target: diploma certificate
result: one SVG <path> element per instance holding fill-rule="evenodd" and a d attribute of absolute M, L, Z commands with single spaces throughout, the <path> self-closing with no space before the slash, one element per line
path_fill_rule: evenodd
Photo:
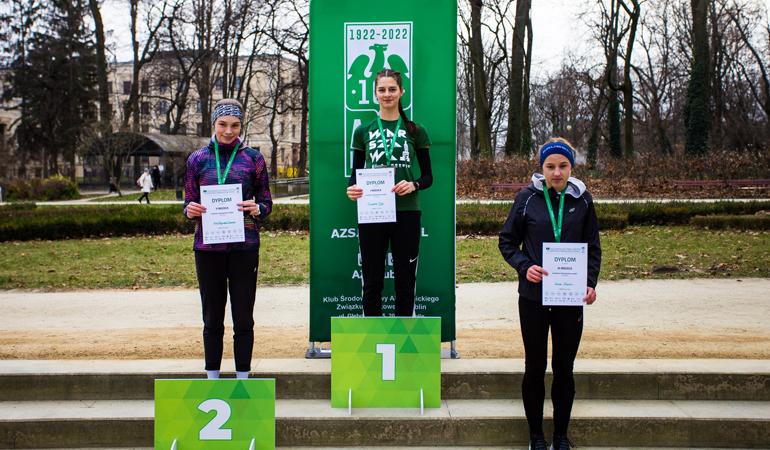
<path fill-rule="evenodd" d="M 207 209 L 202 215 L 203 244 L 215 244 L 241 242 L 245 241 L 244 217 L 243 212 L 238 210 L 238 203 L 243 202 L 242 186 L 238 184 L 227 184 L 223 185 L 215 185 L 201 186 L 201 205 Z"/>
<path fill-rule="evenodd" d="M 395 168 L 379 168 L 377 169 L 358 169 L 356 173 L 357 187 L 363 189 L 363 196 L 357 200 L 358 220 L 358 224 L 373 223 L 377 223 L 396 222 L 396 203 L 395 194 L 392 190 L 395 184 L 394 180 Z"/>
<path fill-rule="evenodd" d="M 548 276 L 543 276 L 542 285 L 543 292 L 542 303 L 544 305 L 581 306 L 585 304 L 583 300 L 587 291 L 587 257 L 588 247 L 586 243 L 543 243 L 543 269 L 548 272 Z"/>

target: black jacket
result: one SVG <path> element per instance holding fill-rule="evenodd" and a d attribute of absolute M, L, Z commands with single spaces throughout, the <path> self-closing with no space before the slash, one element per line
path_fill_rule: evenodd
<path fill-rule="evenodd" d="M 533 283 L 526 279 L 527 270 L 533 265 L 542 266 L 542 242 L 555 242 L 553 229 L 543 191 L 545 185 L 543 175 L 535 174 L 532 179 L 533 183 L 519 193 L 499 236 L 499 249 L 506 262 L 517 270 L 519 279 L 518 291 L 521 296 L 533 301 L 542 302 L 542 283 Z M 591 195 L 585 189 L 585 184 L 574 178 L 570 178 L 564 201 L 564 215 L 561 242 L 588 243 L 588 270 L 587 285 L 592 288 L 596 288 L 601 262 L 601 251 L 597 218 Z M 559 206 L 558 194 L 552 189 L 548 189 L 558 224 Z"/>

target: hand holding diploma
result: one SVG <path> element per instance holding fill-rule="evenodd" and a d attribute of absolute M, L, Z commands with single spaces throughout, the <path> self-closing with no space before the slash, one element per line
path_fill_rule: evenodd
<path fill-rule="evenodd" d="M 548 272 L 541 267 L 542 266 L 534 265 L 527 270 L 526 278 L 530 281 L 534 283 L 540 283 L 544 276 L 548 276 Z M 596 293 L 594 289 L 588 286 L 586 295 L 583 299 L 586 305 L 590 305 L 594 303 L 596 299 Z"/>
<path fill-rule="evenodd" d="M 595 301 L 595 292 L 589 291 L 587 272 L 587 243 L 553 243 L 543 242 L 542 266 L 532 270 L 532 277 L 531 281 L 539 279 L 543 282 L 542 289 L 542 304 L 546 306 L 553 305 L 576 306 L 586 305 Z"/>

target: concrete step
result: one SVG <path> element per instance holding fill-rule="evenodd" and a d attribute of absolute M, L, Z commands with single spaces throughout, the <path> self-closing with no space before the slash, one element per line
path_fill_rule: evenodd
<path fill-rule="evenodd" d="M 510 450 L 512 446 L 464 446 L 460 447 L 454 446 L 445 446 L 441 447 L 431 446 L 396 446 L 387 448 L 390 450 Z M 580 446 L 580 450 L 681 450 L 728 450 L 725 448 L 708 448 L 701 447 L 697 448 L 679 447 L 596 447 Z M 100 447 L 96 448 L 90 448 L 68 449 L 71 450 L 153 450 L 153 447 Z M 341 447 L 307 447 L 285 446 L 276 446 L 283 450 L 336 450 Z M 365 447 L 354 447 L 359 450 L 380 450 L 382 447 L 363 446 Z M 515 448 L 526 448 L 526 446 L 518 446 Z M 37 449 L 40 450 L 55 450 L 50 448 L 48 449 Z"/>
<path fill-rule="evenodd" d="M 709 400 L 747 400 L 770 401 L 770 360 L 600 360 L 578 359 L 575 364 L 577 399 Z M 203 378 L 202 361 L 195 360 L 35 361 L 8 360 L 0 362 L 0 401 L 55 400 L 140 400 L 154 398 L 154 379 L 159 378 Z M 505 399 L 520 398 L 520 387 L 524 366 L 523 359 L 500 360 L 461 359 L 457 360 L 442 360 L 442 399 Z M 278 399 L 330 399 L 330 360 L 278 359 L 254 360 L 252 377 L 276 378 L 276 394 Z M 232 376 L 233 361 L 225 361 L 223 377 Z"/>
<path fill-rule="evenodd" d="M 278 446 L 321 447 L 472 446 L 500 446 L 525 445 L 529 436 L 521 400 L 494 399 L 490 400 L 443 400 L 441 408 L 427 409 L 422 417 L 418 409 L 354 409 L 351 417 L 346 408 L 331 408 L 329 400 L 280 400 L 276 402 L 276 442 Z M 635 400 L 577 400 L 574 405 L 570 433 L 571 440 L 580 446 L 641 447 L 770 448 L 770 401 Z M 0 448 L 152 447 L 153 442 L 153 402 L 149 400 L 97 401 L 0 402 Z M 551 415 L 550 404 L 546 401 L 546 418 Z M 546 434 L 550 435 L 550 420 L 546 419 Z"/>

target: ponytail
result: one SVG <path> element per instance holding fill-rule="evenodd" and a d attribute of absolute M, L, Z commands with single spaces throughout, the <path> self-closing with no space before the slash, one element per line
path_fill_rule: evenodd
<path fill-rule="evenodd" d="M 401 100 L 399 100 L 398 109 L 403 122 L 406 124 L 406 128 L 408 133 L 410 137 L 414 138 L 418 130 L 418 125 L 414 122 L 409 120 L 406 115 L 401 103 Z"/>

